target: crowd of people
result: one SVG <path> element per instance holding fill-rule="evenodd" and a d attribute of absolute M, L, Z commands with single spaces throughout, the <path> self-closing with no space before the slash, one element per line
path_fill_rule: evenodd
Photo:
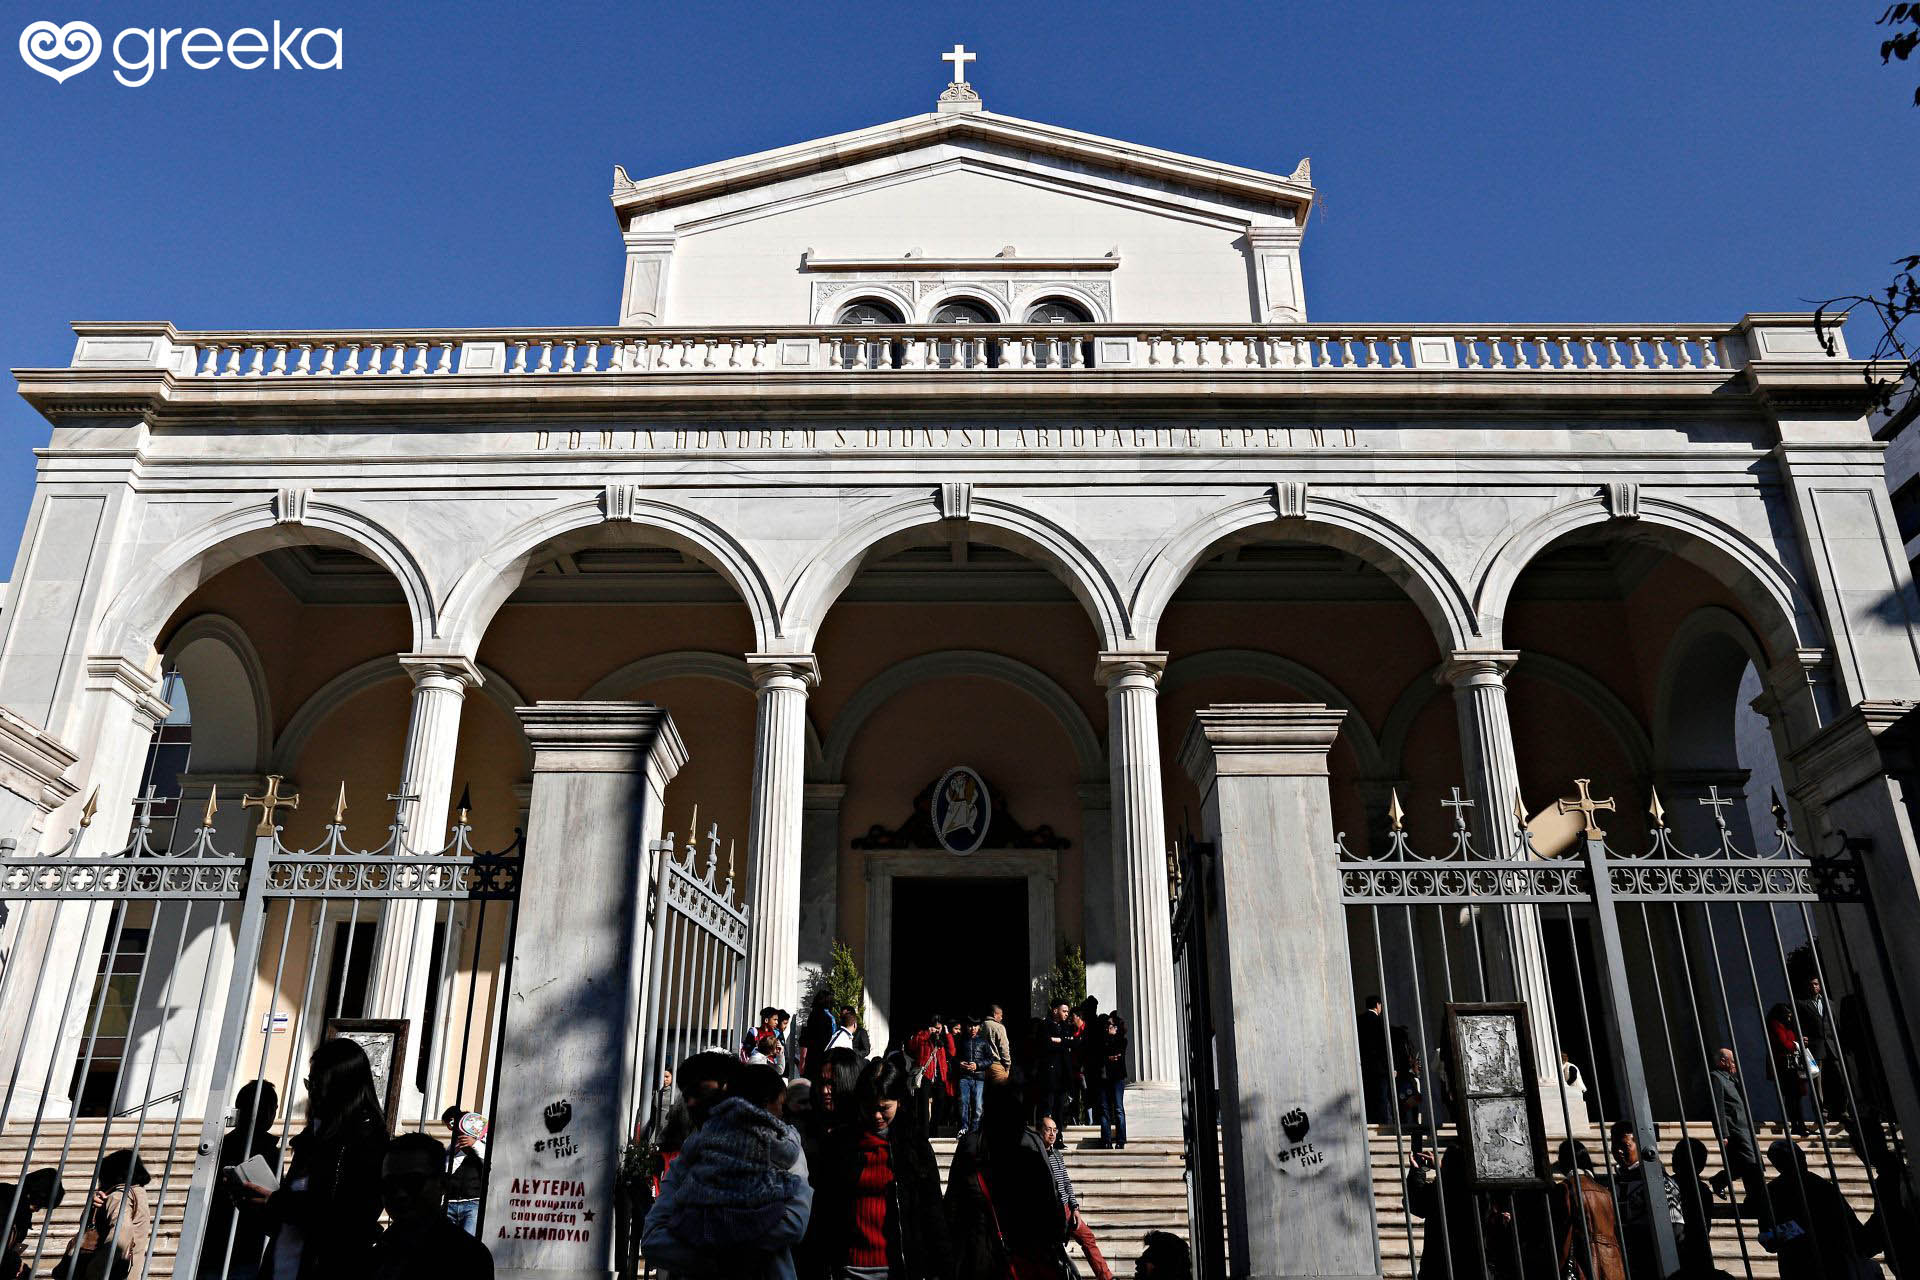
<path fill-rule="evenodd" d="M 1089 996 L 1077 1006 L 1057 1000 L 1044 1016 L 1010 1028 L 1002 1006 L 990 1005 L 980 1013 L 933 1015 L 896 1038 L 887 1055 L 903 1060 L 921 1125 L 930 1135 L 963 1137 L 981 1126 L 986 1087 L 1019 1074 L 1037 1107 L 1063 1122 L 1100 1125 L 1099 1147 L 1125 1147 L 1128 1027 L 1117 1011 L 1101 1014 L 1097 999 Z M 786 1079 L 816 1078 L 824 1054 L 846 1048 L 863 1062 L 873 1056 L 869 1033 L 852 1006 L 835 1007 L 823 993 L 797 1030 L 790 1012 L 768 1006 L 740 1045 L 739 1059 L 749 1065 L 770 1065 Z"/>
<path fill-rule="evenodd" d="M 677 1095 L 656 1133 L 652 1202 L 645 1212 L 640 1251 L 649 1266 L 677 1280 L 721 1276 L 765 1280 L 1057 1280 L 1072 1273 L 1066 1245 L 1076 1241 L 1099 1280 L 1114 1275 L 1080 1209 L 1067 1162 L 1062 1117 L 1049 1110 L 1062 1099 L 1060 1058 L 1080 1048 L 1060 1005 L 1027 1063 L 1016 1059 L 997 1008 L 977 1023 L 931 1020 L 882 1057 L 864 1057 L 854 1046 L 848 1010 L 827 1011 L 834 1030 L 802 1037 L 793 1054 L 767 1052 L 762 1034 L 749 1037 L 753 1052 L 694 1054 L 672 1073 Z M 1186 1280 L 1192 1269 L 1186 1242 L 1166 1232 L 1147 1236 L 1134 1274 L 1164 1280 Z M 935 1097 L 957 1098 L 964 1127 L 944 1180 L 931 1141 Z M 778 1030 L 782 1015 L 768 1009 L 760 1024 Z"/>

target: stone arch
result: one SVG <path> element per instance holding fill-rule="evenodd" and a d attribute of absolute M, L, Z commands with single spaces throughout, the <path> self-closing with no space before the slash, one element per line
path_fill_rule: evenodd
<path fill-rule="evenodd" d="M 1740 685 L 1749 663 L 1764 675 L 1767 669 L 1766 651 L 1743 619 L 1724 607 L 1709 605 L 1694 610 L 1676 627 L 1663 657 L 1655 688 L 1655 762 L 1662 772 L 1678 769 L 1739 769 L 1732 733 Z"/>
<path fill-rule="evenodd" d="M 1788 569 L 1769 551 L 1737 528 L 1692 506 L 1657 497 L 1641 497 L 1635 520 L 1617 520 L 1599 495 L 1573 501 L 1514 525 L 1491 545 L 1475 571 L 1474 610 L 1488 636 L 1497 640 L 1513 588 L 1525 568 L 1561 537 L 1589 526 L 1618 523 L 1621 535 L 1649 541 L 1700 567 L 1733 592 L 1754 618 L 1769 654 L 1776 661 L 1797 647 L 1817 647 L 1825 643 L 1814 611 Z"/>
<path fill-rule="evenodd" d="M 352 697 L 390 681 L 408 679 L 406 670 L 400 665 L 396 656 L 390 655 L 367 660 L 333 677 L 308 697 L 294 713 L 272 744 L 270 772 L 290 774 L 315 731 L 335 709 Z M 524 697 L 506 678 L 490 667 L 476 664 L 482 677 L 479 692 L 502 709 L 513 723 L 519 724 L 513 710 L 526 703 Z M 532 753 L 522 736 L 523 759 L 530 771 L 532 763 Z"/>
<path fill-rule="evenodd" d="M 507 531 L 464 571 L 447 596 L 438 648 L 446 652 L 464 655 L 475 654 L 496 611 L 518 589 L 535 554 L 548 543 L 567 534 L 609 522 L 602 495 L 565 501 Z M 779 613 L 771 588 L 757 563 L 738 540 L 708 519 L 677 505 L 636 493 L 631 495 L 624 521 L 643 527 L 654 540 L 689 554 L 719 574 L 734 588 L 751 615 L 758 649 L 776 649 L 781 636 Z"/>
<path fill-rule="evenodd" d="M 1008 323 L 1008 301 L 977 285 L 957 282 L 945 282 L 934 288 L 930 288 L 917 307 L 908 313 L 915 324 L 931 324 L 934 313 L 942 306 L 952 301 L 964 301 L 977 304 L 996 318 L 995 323 Z"/>
<path fill-rule="evenodd" d="M 702 650 L 681 650 L 652 655 L 624 664 L 600 678 L 581 695 L 586 701 L 618 698 L 628 691 L 662 680 L 681 678 L 707 678 L 736 686 L 757 697 L 757 690 L 747 663 L 742 657 Z M 810 717 L 805 721 L 806 767 L 809 778 L 815 776 L 823 756 L 823 745 Z"/>
<path fill-rule="evenodd" d="M 847 702 L 832 723 L 822 745 L 819 774 L 810 773 L 811 782 L 839 782 L 850 749 L 867 720 L 898 693 L 929 680 L 960 676 L 982 676 L 998 680 L 1031 696 L 1052 714 L 1070 740 L 1083 783 L 1105 783 L 1108 779 L 1107 758 L 1102 740 L 1077 702 L 1058 683 L 1039 669 L 1013 658 L 984 650 L 946 650 L 916 656 L 890 666 L 865 683 Z"/>
<path fill-rule="evenodd" d="M 909 292 L 895 285 L 879 282 L 861 282 L 853 287 L 833 293 L 818 300 L 813 323 L 821 325 L 837 324 L 839 315 L 847 308 L 862 302 L 870 301 L 883 304 L 895 310 L 904 323 L 912 320 L 915 314 L 915 305 Z"/>
<path fill-rule="evenodd" d="M 1127 607 L 1116 582 L 1096 555 L 1067 530 L 1047 518 L 1007 501 L 972 495 L 964 527 L 968 538 L 1005 548 L 1040 562 L 1065 584 L 1087 610 L 1103 649 L 1124 648 L 1131 634 Z M 810 645 L 828 610 L 865 563 L 915 541 L 924 527 L 942 524 L 945 517 L 931 495 L 923 492 L 850 520 L 848 530 L 809 560 L 785 596 L 782 612 L 787 636 L 798 646 Z"/>
<path fill-rule="evenodd" d="M 1025 314 L 1033 306 L 1057 297 L 1075 303 L 1084 308 L 1095 324 L 1109 321 L 1110 307 L 1104 303 L 1092 292 L 1080 286 L 1061 282 L 1030 286 L 1016 292 L 1009 316 L 1010 322 L 1025 324 Z"/>
<path fill-rule="evenodd" d="M 1353 749 L 1362 777 L 1375 778 L 1388 776 L 1379 741 L 1347 695 L 1338 686 L 1314 670 L 1292 659 L 1259 650 L 1229 648 L 1201 651 L 1175 659 L 1168 664 L 1160 685 L 1162 696 L 1201 679 L 1226 676 L 1259 678 L 1299 690 L 1302 694 L 1348 712 L 1341 725 L 1341 733 Z"/>
<path fill-rule="evenodd" d="M 263 660 L 244 629 L 229 616 L 211 612 L 192 615 L 168 636 L 162 654 L 166 668 L 177 673 L 184 683 L 193 719 L 193 742 L 189 768 L 205 773 L 254 773 L 268 756 L 272 739 L 270 698 Z"/>
<path fill-rule="evenodd" d="M 1654 753 L 1648 734 L 1627 705 L 1610 688 L 1575 665 L 1545 654 L 1523 651 L 1510 676 L 1517 675 L 1555 685 L 1584 702 L 1615 739 L 1631 768 L 1641 776 L 1651 775 Z M 1445 665 L 1441 663 L 1410 682 L 1396 700 L 1382 726 L 1379 747 L 1387 776 L 1406 777 L 1405 749 L 1413 724 L 1433 700 L 1449 692 L 1440 677 Z"/>
<path fill-rule="evenodd" d="M 227 512 L 175 539 L 142 564 L 138 577 L 115 596 L 96 629 L 95 652 L 123 654 L 144 660 L 165 622 L 199 585 L 231 566 L 275 548 L 323 544 L 353 551 L 383 566 L 397 580 L 409 611 L 415 648 L 423 648 L 436 631 L 437 613 L 424 570 L 398 536 L 359 513 L 315 497 L 306 502 L 299 521 L 282 521 L 278 515 L 279 499 L 267 499 Z"/>
<path fill-rule="evenodd" d="M 1238 534 L 1268 526 L 1276 536 L 1334 547 L 1362 558 L 1397 583 L 1420 609 L 1442 651 L 1479 646 L 1473 611 L 1466 595 L 1449 570 L 1411 533 L 1377 513 L 1347 500 L 1306 494 L 1303 517 L 1280 518 L 1271 493 L 1232 502 L 1174 533 L 1151 552 L 1130 600 L 1137 642 L 1150 646 L 1162 614 L 1190 573 L 1217 544 Z"/>

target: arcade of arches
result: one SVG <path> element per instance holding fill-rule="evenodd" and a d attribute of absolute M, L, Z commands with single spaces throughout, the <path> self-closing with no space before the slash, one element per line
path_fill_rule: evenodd
<path fill-rule="evenodd" d="M 870 552 L 828 610 L 814 646 L 820 678 L 808 697 L 799 960 L 818 968 L 834 939 L 848 943 L 868 978 L 876 1044 L 937 1006 L 1033 1003 L 1058 946 L 1084 947 L 1091 994 L 1127 1006 L 1128 958 L 1117 920 L 1107 693 L 1094 672 L 1100 644 L 1087 611 L 1053 570 L 1016 547 L 933 528 Z M 1698 835 L 1703 819 L 1691 801 L 1711 786 L 1739 799 L 1743 842 L 1771 828 L 1766 806 L 1781 776 L 1765 721 L 1753 708 L 1769 658 L 1738 594 L 1697 564 L 1602 524 L 1551 543 L 1519 575 L 1505 619 L 1504 679 L 1520 785 L 1530 809 L 1545 806 L 1581 775 L 1633 813 L 1657 782 L 1680 830 Z M 153 638 L 181 692 L 149 772 L 181 797 L 168 811 L 194 817 L 211 787 L 231 796 L 278 771 L 311 800 L 283 818 L 290 846 L 317 844 L 343 784 L 349 843 L 370 848 L 385 838 L 397 779 L 407 778 L 430 664 L 408 657 L 410 620 L 399 586 L 381 566 L 344 547 L 294 545 L 239 560 L 191 590 Z M 419 811 L 443 815 L 464 792 L 477 847 L 509 845 L 527 802 L 529 756 L 512 708 L 544 699 L 633 698 L 669 708 L 691 756 L 668 792 L 668 828 L 685 835 L 694 810 L 722 833 L 723 868 L 746 897 L 755 749 L 754 622 L 726 578 L 680 548 L 603 531 L 560 538 L 527 556 L 524 580 L 490 618 L 471 668 L 458 672 L 457 748 Z M 1211 547 L 1174 594 L 1160 622 L 1157 714 L 1167 842 L 1192 821 L 1200 800 L 1168 748 L 1197 709 L 1214 703 L 1304 701 L 1350 709 L 1331 761 L 1336 825 L 1354 848 L 1382 839 L 1389 794 L 1398 794 L 1413 841 L 1443 845 L 1451 820 L 1438 801 L 1469 780 L 1451 664 L 1421 609 L 1373 562 L 1270 524 Z M 404 1013 L 378 920 L 340 920 L 322 932 L 321 977 L 351 1011 Z M 1005 845 L 958 856 L 912 834 L 911 820 L 934 780 L 961 764 L 986 781 Z M 492 1009 L 504 930 L 451 950 L 460 960 L 443 991 Z M 488 1065 L 476 1058 L 441 1085 L 447 1096 L 483 1097 Z M 925 952 L 993 955 L 935 982 Z M 1645 823 L 1617 822 L 1615 843 L 1631 849 Z M 1355 995 L 1380 979 L 1356 958 Z"/>

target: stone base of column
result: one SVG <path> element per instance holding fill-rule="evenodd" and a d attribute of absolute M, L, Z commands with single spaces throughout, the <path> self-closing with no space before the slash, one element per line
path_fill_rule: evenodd
<path fill-rule="evenodd" d="M 1175 1138 L 1183 1137 L 1183 1094 L 1180 1086 L 1155 1082 L 1128 1086 L 1125 1098 L 1128 1139 Z"/>

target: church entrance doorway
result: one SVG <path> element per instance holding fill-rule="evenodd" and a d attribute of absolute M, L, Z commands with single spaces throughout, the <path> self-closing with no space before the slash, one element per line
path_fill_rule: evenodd
<path fill-rule="evenodd" d="M 1028 887 L 1025 878 L 896 878 L 893 882 L 893 991 L 887 1017 L 894 1036 L 908 1036 L 936 1013 L 951 1018 L 969 1014 L 983 1015 L 990 1003 L 1006 1008 L 1010 1020 L 1028 1005 L 1033 965 L 1029 954 Z"/>
<path fill-rule="evenodd" d="M 866 982 L 870 1033 L 874 1049 L 904 1043 L 927 1013 L 969 1012 L 963 1003 L 974 998 L 1001 1003 L 1010 1029 L 1034 1014 L 1037 995 L 1057 948 L 1056 851 L 987 849 L 967 856 L 902 849 L 870 853 L 866 862 L 867 895 Z"/>

